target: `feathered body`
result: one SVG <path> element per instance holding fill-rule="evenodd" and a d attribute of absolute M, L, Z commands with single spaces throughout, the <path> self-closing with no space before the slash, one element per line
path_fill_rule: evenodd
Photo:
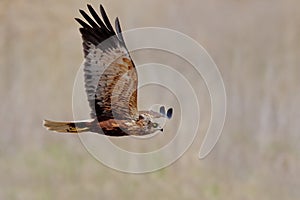
<path fill-rule="evenodd" d="M 80 12 L 87 22 L 87 23 L 80 19 L 74 18 L 82 27 L 79 29 L 83 39 L 84 61 L 84 77 L 87 96 L 91 110 L 91 120 L 79 122 L 55 122 L 47 120 L 44 121 L 44 126 L 53 131 L 70 133 L 89 132 L 94 132 L 112 136 L 141 135 L 150 134 L 162 129 L 161 125 L 155 121 L 162 118 L 171 118 L 172 114 L 172 108 L 165 112 L 165 109 L 162 105 L 160 112 L 148 111 L 138 111 L 137 106 L 137 89 L 138 81 L 136 69 L 127 49 L 125 43 L 118 18 L 115 21 L 115 32 L 102 6 L 100 4 L 101 19 L 92 7 L 88 5 L 88 9 L 94 20 L 87 13 L 82 10 Z"/>

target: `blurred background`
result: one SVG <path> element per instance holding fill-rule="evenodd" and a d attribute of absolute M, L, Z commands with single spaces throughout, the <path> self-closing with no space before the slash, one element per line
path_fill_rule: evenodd
<path fill-rule="evenodd" d="M 300 199 L 300 148 L 299 144 L 300 96 L 299 90 L 300 78 L 300 3 L 295 0 L 251 0 L 213 0 L 207 1 L 199 0 L 187 1 L 173 0 L 157 1 L 136 0 L 122 1 L 112 0 L 92 1 L 66 0 L 58 3 L 48 0 L 0 0 L 0 62 L 1 68 L 0 91 L 2 96 L 0 108 L 0 199 L 170 199 L 245 199 Z M 78 9 L 85 9 L 88 2 L 98 9 L 98 5 L 102 3 L 111 19 L 119 17 L 124 30 L 150 26 L 170 28 L 185 33 L 204 46 L 216 63 L 223 77 L 227 94 L 227 116 L 222 136 L 211 154 L 203 160 L 198 159 L 199 148 L 204 136 L 210 114 L 209 97 L 204 84 L 198 80 L 194 80 L 203 90 L 203 97 L 200 104 L 202 119 L 198 136 L 195 141 L 185 154 L 171 166 L 153 173 L 138 175 L 122 173 L 104 166 L 88 154 L 77 136 L 50 133 L 42 127 L 42 120 L 46 118 L 61 120 L 72 120 L 72 90 L 75 77 L 83 57 L 78 25 L 72 18 L 79 17 Z M 133 55 L 138 60 L 143 60 L 143 54 Z"/>

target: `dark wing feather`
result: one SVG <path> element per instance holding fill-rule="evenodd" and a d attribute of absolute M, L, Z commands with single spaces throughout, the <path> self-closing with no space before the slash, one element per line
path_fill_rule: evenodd
<path fill-rule="evenodd" d="M 121 28 L 120 23 L 118 17 L 117 17 L 115 21 L 115 25 L 118 37 L 123 43 L 125 46 L 125 42 L 123 37 Z"/>
<path fill-rule="evenodd" d="M 111 25 L 103 7 L 100 5 L 100 10 L 102 17 L 102 19 L 98 16 L 95 10 L 88 4 L 88 9 L 93 18 L 93 19 L 85 12 L 80 10 L 81 14 L 87 22 L 87 23 L 80 19 L 76 18 L 76 21 L 83 27 L 79 29 L 82 36 L 85 60 L 84 65 L 85 85 L 89 103 L 92 110 L 91 117 L 97 117 L 100 122 L 108 119 L 131 119 L 136 118 L 138 114 L 137 109 L 137 73 L 133 62 L 125 45 L 119 22 L 116 19 L 116 26 L 117 36 Z"/>
<path fill-rule="evenodd" d="M 105 27 L 104 23 L 103 22 L 95 11 L 92 7 L 91 5 L 87 5 L 88 8 L 91 14 L 100 27 Z M 101 29 L 101 31 L 107 32 L 107 30 L 105 29 Z"/>
<path fill-rule="evenodd" d="M 102 5 L 100 5 L 100 11 L 103 19 L 105 23 L 107 28 L 113 33 L 114 33 L 114 30 L 108 18 L 104 9 Z"/>

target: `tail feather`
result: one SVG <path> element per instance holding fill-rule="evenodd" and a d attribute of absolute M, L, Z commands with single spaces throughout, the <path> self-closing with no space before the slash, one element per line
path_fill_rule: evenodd
<path fill-rule="evenodd" d="M 85 121 L 77 122 L 57 122 L 48 120 L 44 120 L 43 124 L 48 130 L 57 132 L 66 133 L 77 133 L 86 132 L 90 130 L 89 126 L 89 122 L 83 122 Z"/>

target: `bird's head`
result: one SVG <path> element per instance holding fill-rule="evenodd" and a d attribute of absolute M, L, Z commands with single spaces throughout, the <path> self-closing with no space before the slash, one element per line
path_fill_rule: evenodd
<path fill-rule="evenodd" d="M 161 106 L 159 112 L 151 111 L 140 111 L 139 114 L 139 118 L 137 123 L 139 123 L 142 128 L 144 133 L 142 134 L 151 134 L 156 132 L 159 131 L 163 132 L 163 128 L 165 124 L 167 119 L 171 119 L 173 113 L 173 109 L 171 108 L 170 107 L 166 113 L 165 111 L 165 107 L 163 106 Z"/>

